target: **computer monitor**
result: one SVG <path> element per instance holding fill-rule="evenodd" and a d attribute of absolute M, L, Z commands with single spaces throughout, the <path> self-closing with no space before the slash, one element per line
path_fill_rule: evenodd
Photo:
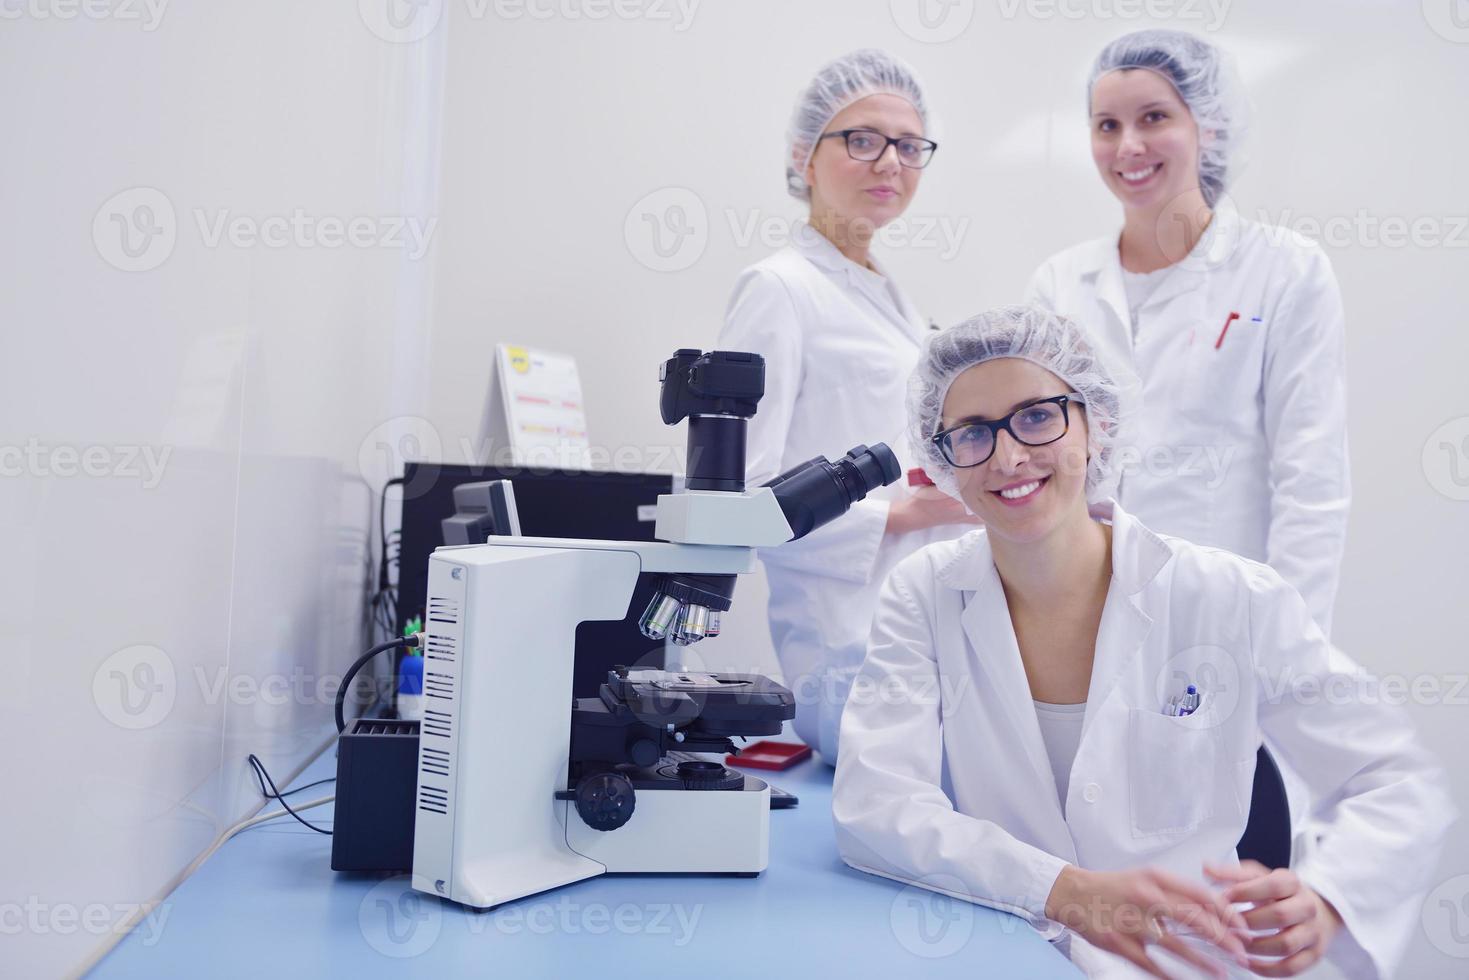
<path fill-rule="evenodd" d="M 512 482 L 507 479 L 460 484 L 454 488 L 455 513 L 441 522 L 443 543 L 447 545 L 460 545 L 484 543 L 492 535 L 522 535 Z"/>
<path fill-rule="evenodd" d="M 673 491 L 673 476 L 662 474 L 410 462 L 405 465 L 397 607 L 400 632 L 414 616 L 423 617 L 429 555 L 444 543 L 443 522 L 456 514 L 455 491 L 460 485 L 509 480 L 522 533 L 531 536 L 652 541 L 657 497 Z M 663 643 L 645 638 L 638 627 L 638 619 L 653 595 L 657 574 L 641 575 L 625 616 L 621 621 L 583 622 L 577 629 L 572 697 L 594 697 L 612 666 L 637 664 L 661 669 L 664 665 Z"/>

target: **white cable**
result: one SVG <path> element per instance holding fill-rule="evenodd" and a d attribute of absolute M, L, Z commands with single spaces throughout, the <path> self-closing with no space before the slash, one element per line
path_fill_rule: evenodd
<path fill-rule="evenodd" d="M 90 971 L 125 936 L 141 921 L 147 917 L 172 891 L 172 886 L 164 897 L 146 903 L 139 907 L 129 916 L 114 926 L 112 940 L 85 962 L 75 976 L 79 977 Z M 242 821 L 224 831 L 211 846 L 198 856 L 176 879 L 175 885 L 187 879 L 191 875 L 226 842 L 239 833 L 256 825 L 290 814 L 284 808 L 272 812 L 260 814 Z M 301 812 L 335 801 L 335 794 L 299 804 L 293 804 L 292 809 Z"/>
<path fill-rule="evenodd" d="M 219 838 L 187 871 L 191 871 L 221 845 L 240 832 L 258 824 L 290 814 L 285 809 L 281 809 L 252 817 L 237 824 L 225 831 Z M 299 812 L 333 802 L 335 798 L 334 794 L 301 804 L 292 804 L 292 809 Z"/>

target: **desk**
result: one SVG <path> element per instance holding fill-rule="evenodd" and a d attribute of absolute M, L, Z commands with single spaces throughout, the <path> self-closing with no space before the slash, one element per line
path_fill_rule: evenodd
<path fill-rule="evenodd" d="M 102 960 L 92 975 L 97 978 L 250 977 L 435 978 L 469 974 L 499 978 L 596 976 L 661 978 L 746 976 L 834 978 L 853 976 L 911 977 L 1075 978 L 1079 975 L 1066 959 L 1015 917 L 852 870 L 836 854 L 830 812 L 831 768 L 809 760 L 770 780 L 801 798 L 798 808 L 771 812 L 770 868 L 757 878 L 648 875 L 594 878 L 478 913 L 411 891 L 406 876 L 341 875 L 330 870 L 330 840 L 285 817 L 245 831 L 223 846 L 155 912 L 156 927 L 145 921 Z M 334 752 L 327 752 L 299 776 L 296 785 L 335 774 Z M 305 813 L 315 824 L 330 826 L 330 804 Z M 330 784 L 298 795 L 304 801 L 331 792 Z"/>

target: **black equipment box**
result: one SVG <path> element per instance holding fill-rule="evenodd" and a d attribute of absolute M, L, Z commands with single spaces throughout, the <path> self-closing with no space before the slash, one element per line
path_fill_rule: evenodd
<path fill-rule="evenodd" d="M 416 720 L 359 718 L 339 737 L 331 865 L 336 871 L 410 871 L 412 867 L 420 722 Z"/>

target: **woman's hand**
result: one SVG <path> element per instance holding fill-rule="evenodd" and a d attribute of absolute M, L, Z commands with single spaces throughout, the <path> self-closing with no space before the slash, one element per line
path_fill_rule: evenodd
<path fill-rule="evenodd" d="M 889 534 L 900 534 L 947 524 L 979 524 L 979 518 L 967 513 L 962 503 L 931 486 L 915 488 L 915 490 L 890 504 L 885 532 Z"/>
<path fill-rule="evenodd" d="M 1170 978 L 1147 953 L 1147 945 L 1157 945 L 1213 976 L 1225 977 L 1223 965 L 1174 934 L 1176 930 L 1192 933 L 1220 948 L 1226 956 L 1243 966 L 1247 965 L 1244 941 L 1246 923 L 1221 894 L 1154 867 L 1112 872 L 1090 871 L 1069 864 L 1058 877 L 1044 907 L 1046 916 L 1072 929 L 1089 943 L 1128 960 L 1151 975 L 1166 980 Z"/>
<path fill-rule="evenodd" d="M 1247 967 L 1262 976 L 1283 977 L 1299 974 L 1322 958 L 1330 941 L 1343 924 L 1335 909 L 1287 868 L 1271 870 L 1252 860 L 1246 860 L 1236 867 L 1205 863 L 1204 870 L 1215 881 L 1228 884 L 1223 893 L 1227 901 L 1253 903 L 1254 907 L 1242 915 L 1250 930 L 1270 932 L 1247 939 L 1246 948 L 1251 957 Z M 1262 961 L 1258 956 L 1280 957 Z"/>

